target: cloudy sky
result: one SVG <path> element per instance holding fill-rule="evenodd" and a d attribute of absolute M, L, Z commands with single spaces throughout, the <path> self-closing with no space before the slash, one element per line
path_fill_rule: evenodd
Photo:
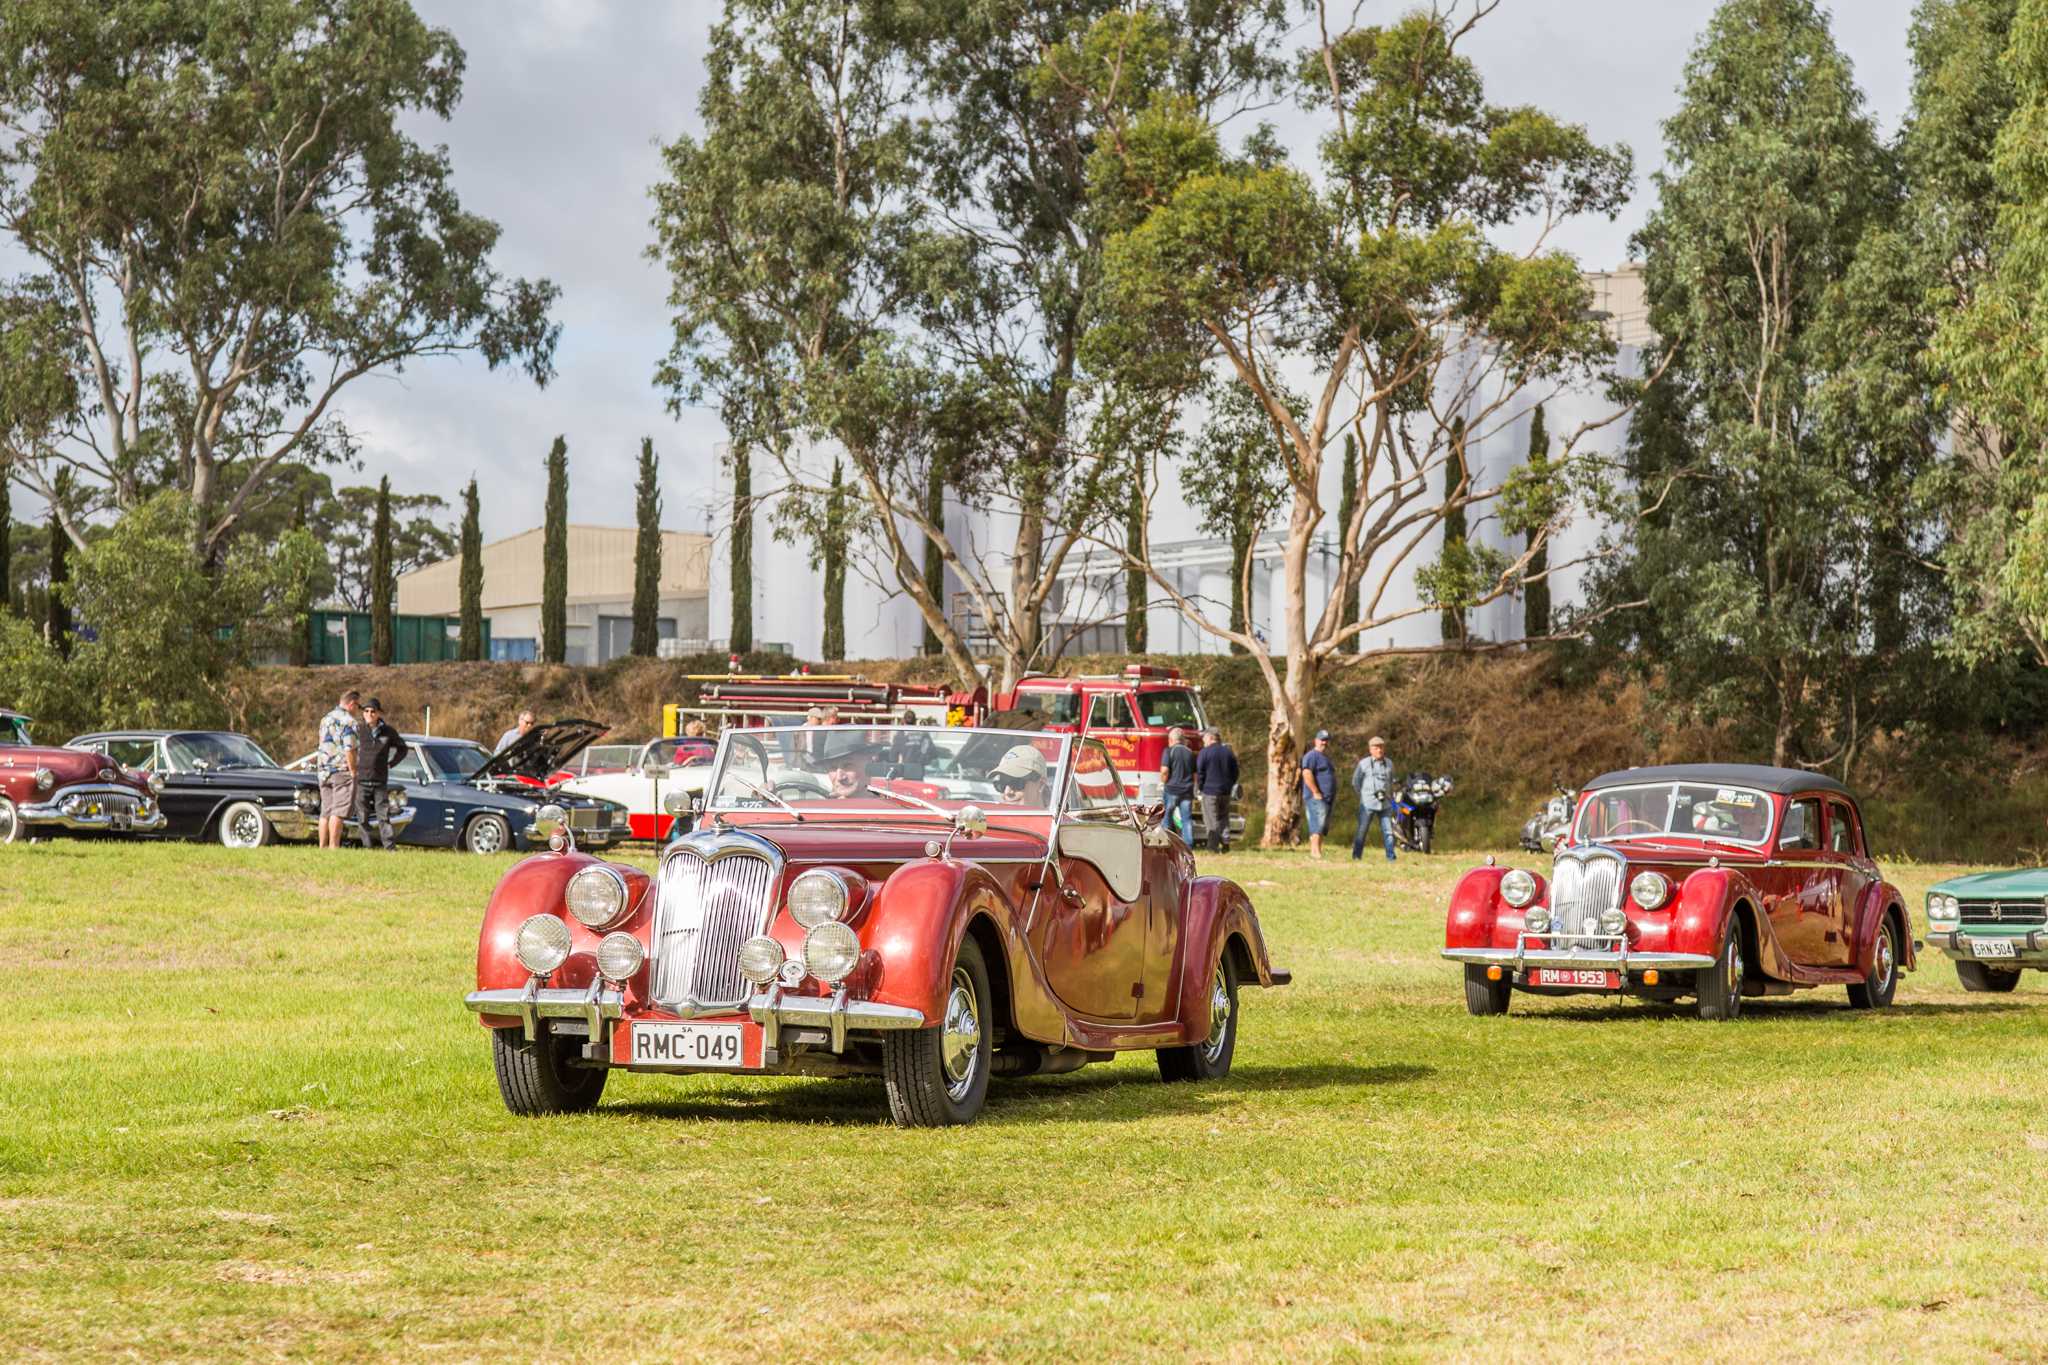
<path fill-rule="evenodd" d="M 469 54 L 464 100 L 450 123 L 423 122 L 416 135 L 448 144 L 465 202 L 503 225 L 500 267 L 510 274 L 547 276 L 561 286 L 559 374 L 544 392 L 514 372 L 491 373 L 480 362 L 436 361 L 351 386 L 341 407 L 364 441 L 365 478 L 389 472 L 395 487 L 453 498 L 472 472 L 480 476 L 486 538 L 512 534 L 542 519 L 540 460 L 555 433 L 566 435 L 571 453 L 571 518 L 583 522 L 630 525 L 633 464 L 640 437 L 651 434 L 663 459 L 667 525 L 702 531 L 721 427 L 707 411 L 670 416 L 650 377 L 668 342 L 664 273 L 642 255 L 650 239 L 648 188 L 660 175 L 660 143 L 694 128 L 705 36 L 719 9 L 714 0 L 414 0 L 428 21 L 452 29 Z M 1508 0 L 1467 39 L 1496 103 L 1535 103 L 1637 154 L 1637 198 L 1618 221 L 1574 224 L 1554 238 L 1593 269 L 1618 263 L 1650 203 L 1649 174 L 1661 160 L 1659 122 L 1671 112 L 1685 56 L 1714 5 L 1707 0 Z M 1852 0 L 1836 7 L 1835 28 L 1885 133 L 1894 131 L 1908 98 L 1906 31 L 1914 0 Z M 1411 8 L 1406 0 L 1364 0 L 1367 22 Z"/>

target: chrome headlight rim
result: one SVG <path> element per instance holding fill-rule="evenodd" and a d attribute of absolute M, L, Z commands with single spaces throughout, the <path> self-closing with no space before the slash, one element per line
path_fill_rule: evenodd
<path fill-rule="evenodd" d="M 1927 905 L 1927 913 L 1930 921 L 1954 922 L 1960 919 L 1960 903 L 1957 897 L 1944 893 L 1930 893 Z"/>
<path fill-rule="evenodd" d="M 858 965 L 860 954 L 859 938 L 850 926 L 835 920 L 817 925 L 806 933 L 801 959 L 808 974 L 835 987 L 843 983 Z"/>
<path fill-rule="evenodd" d="M 1543 905 L 1533 905 L 1525 911 L 1525 927 L 1529 932 L 1539 934 L 1547 933 L 1551 926 L 1551 915 L 1548 907 Z"/>
<path fill-rule="evenodd" d="M 150 772 L 145 775 L 146 784 L 152 793 L 161 795 L 168 784 L 164 774 L 160 772 Z"/>
<path fill-rule="evenodd" d="M 578 870 L 569 880 L 564 889 L 564 904 L 578 922 L 593 930 L 603 930 L 619 922 L 627 911 L 630 899 L 625 878 L 616 868 L 604 863 L 593 863 Z"/>
<path fill-rule="evenodd" d="M 781 975 L 787 956 L 780 941 L 768 935 L 756 935 L 742 942 L 737 952 L 738 968 L 742 977 L 758 987 L 764 987 L 772 983 Z"/>
<path fill-rule="evenodd" d="M 1655 910 L 1668 903 L 1672 893 L 1671 879 L 1659 872 L 1646 869 L 1635 874 L 1629 885 L 1629 897 L 1644 910 Z"/>
<path fill-rule="evenodd" d="M 534 976 L 547 976 L 567 961 L 573 946 L 573 939 L 567 924 L 556 914 L 542 913 L 528 917 L 515 932 L 514 957 Z"/>
<path fill-rule="evenodd" d="M 833 869 L 815 868 L 801 873 L 791 881 L 785 900 L 792 919 L 807 931 L 828 923 L 842 923 L 848 918 L 852 901 L 852 889 L 845 875 Z M 816 894 L 822 893 L 822 898 L 815 903 L 799 901 L 800 891 Z"/>
<path fill-rule="evenodd" d="M 1505 903 L 1516 909 L 1526 909 L 1536 898 L 1536 880 L 1534 874 L 1524 869 L 1512 868 L 1504 875 L 1499 884 L 1500 895 Z"/>
<path fill-rule="evenodd" d="M 1627 929 L 1628 921 L 1626 908 L 1616 906 L 1603 911 L 1599 918 L 1599 928 L 1602 936 L 1613 937 L 1624 935 Z"/>
<path fill-rule="evenodd" d="M 607 981 L 622 985 L 639 973 L 646 960 L 646 948 L 635 935 L 624 931 L 615 931 L 605 935 L 599 944 L 595 954 L 598 970 Z"/>
<path fill-rule="evenodd" d="M 55 773 L 47 767 L 39 767 L 34 771 L 33 778 L 37 791 L 46 792 L 51 790 L 55 783 Z"/>

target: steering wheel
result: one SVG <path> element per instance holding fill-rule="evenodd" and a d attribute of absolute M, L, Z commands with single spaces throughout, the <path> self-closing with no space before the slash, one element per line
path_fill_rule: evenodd
<path fill-rule="evenodd" d="M 1629 826 L 1641 826 L 1645 832 L 1662 832 L 1662 827 L 1653 822 L 1638 818 L 1631 818 L 1612 828 L 1605 831 L 1605 835 L 1615 835 L 1631 832 Z"/>

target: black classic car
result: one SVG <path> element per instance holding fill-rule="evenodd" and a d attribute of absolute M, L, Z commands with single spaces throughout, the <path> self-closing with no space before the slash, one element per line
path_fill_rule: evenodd
<path fill-rule="evenodd" d="M 399 842 L 430 847 L 451 847 L 477 853 L 542 850 L 548 843 L 530 827 L 543 804 L 562 807 L 579 847 L 602 848 L 631 837 L 627 809 L 622 803 L 564 792 L 545 784 L 610 728 L 595 722 L 569 719 L 539 725 L 498 753 L 468 739 L 416 734 L 402 736 L 412 752 L 390 770 L 391 781 L 403 785 L 414 816 Z M 312 765 L 312 754 L 293 762 L 294 769 Z"/>
<path fill-rule="evenodd" d="M 98 732 L 73 738 L 67 746 L 101 753 L 120 765 L 164 778 L 158 801 L 165 821 L 159 833 L 170 838 L 213 839 L 233 848 L 257 847 L 274 839 L 305 840 L 317 837 L 319 794 L 315 775 L 283 770 L 251 737 L 230 731 L 123 730 Z M 402 786 L 394 785 L 386 792 L 386 819 L 401 834 L 415 817 Z M 359 838 L 360 827 L 351 818 L 346 829 L 349 839 Z"/>

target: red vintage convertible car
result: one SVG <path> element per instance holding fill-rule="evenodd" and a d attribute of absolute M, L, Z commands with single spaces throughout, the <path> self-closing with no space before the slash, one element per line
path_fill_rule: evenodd
<path fill-rule="evenodd" d="M 1701 1019 L 1734 1019 L 1745 997 L 1785 994 L 1800 988 L 1840 984 L 1859 1009 L 1889 1005 L 1901 970 L 1913 970 L 1915 944 L 1904 899 L 1872 862 L 1857 801 L 1841 783 L 1817 773 L 1751 765 L 1704 764 L 1636 768 L 1602 775 L 1583 788 L 1569 833 L 1556 849 L 1551 876 L 1489 864 L 1465 874 L 1451 897 L 1443 956 L 1463 964 L 1467 1007 L 1476 1015 L 1505 1013 L 1514 989 L 1541 995 L 1584 993 L 1631 994 L 1669 1002 L 1694 996 Z"/>
<path fill-rule="evenodd" d="M 1218 1079 L 1228 1073 L 1235 1047 L 1239 986 L 1281 986 L 1247 895 L 1229 880 L 1197 875 L 1188 846 L 1126 800 L 1123 782 L 1100 743 L 1060 733 L 918 727 L 729 730 L 722 738 L 696 830 L 668 844 L 655 874 L 581 854 L 558 827 L 550 851 L 517 863 L 496 887 L 482 923 L 476 989 L 465 1001 L 489 1029 L 503 1101 L 520 1115 L 586 1110 L 597 1103 L 610 1070 L 881 1075 L 899 1125 L 965 1124 L 982 1110 L 990 1077 L 1061 1073 L 1132 1050 L 1153 1050 L 1166 1080 Z"/>
<path fill-rule="evenodd" d="M 0 708 L 0 845 L 52 833 L 141 833 L 160 829 L 165 821 L 159 802 L 160 781 L 87 750 L 32 744 L 29 734 L 30 717 Z"/>

